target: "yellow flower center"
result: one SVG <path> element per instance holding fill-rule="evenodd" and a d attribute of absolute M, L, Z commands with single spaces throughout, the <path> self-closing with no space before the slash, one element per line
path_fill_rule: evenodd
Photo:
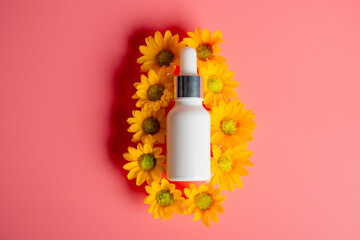
<path fill-rule="evenodd" d="M 231 135 L 235 133 L 237 129 L 237 122 L 232 119 L 228 117 L 226 117 L 221 121 L 220 128 L 224 134 Z"/>
<path fill-rule="evenodd" d="M 142 128 L 145 133 L 153 135 L 158 132 L 160 128 L 160 124 L 158 120 L 154 117 L 147 117 L 147 118 L 143 120 L 142 124 Z"/>
<path fill-rule="evenodd" d="M 160 100 L 163 94 L 164 88 L 162 85 L 154 85 L 150 87 L 147 92 L 148 98 L 152 101 L 156 101 Z"/>
<path fill-rule="evenodd" d="M 211 195 L 207 193 L 203 192 L 196 195 L 194 199 L 196 206 L 201 210 L 206 210 L 210 208 L 213 202 L 213 199 Z"/>
<path fill-rule="evenodd" d="M 200 45 L 197 49 L 197 55 L 199 59 L 205 61 L 207 59 L 211 58 L 211 57 L 213 53 L 213 51 L 212 46 L 206 43 L 204 43 Z"/>
<path fill-rule="evenodd" d="M 158 192 L 156 196 L 157 203 L 161 206 L 166 207 L 164 206 L 168 206 L 175 202 L 173 195 L 169 190 L 163 189 Z"/>
<path fill-rule="evenodd" d="M 216 75 L 212 75 L 208 77 L 207 84 L 208 89 L 212 92 L 217 94 L 221 92 L 223 88 L 223 84 L 224 86 L 222 79 Z"/>
<path fill-rule="evenodd" d="M 138 161 L 140 168 L 142 168 L 144 170 L 150 170 L 154 168 L 156 164 L 156 160 L 153 154 L 147 153 L 146 154 L 142 154 L 139 158 Z"/>
<path fill-rule="evenodd" d="M 174 56 L 172 52 L 168 50 L 164 50 L 158 54 L 157 57 L 157 62 L 160 67 L 161 67 L 165 65 L 166 66 L 170 66 L 170 63 L 174 60 Z"/>
<path fill-rule="evenodd" d="M 233 161 L 230 157 L 226 156 L 224 157 L 222 157 L 218 159 L 218 164 L 221 170 L 225 172 L 226 172 L 230 171 L 233 167 Z"/>

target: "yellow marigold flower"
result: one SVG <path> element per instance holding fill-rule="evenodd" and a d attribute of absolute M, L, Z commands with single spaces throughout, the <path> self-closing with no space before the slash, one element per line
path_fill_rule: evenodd
<path fill-rule="evenodd" d="M 141 75 L 141 82 L 136 82 L 134 85 L 137 91 L 132 97 L 134 99 L 139 99 L 136 104 L 136 107 L 142 107 L 145 105 L 157 111 L 162 107 L 164 108 L 168 106 L 173 97 L 174 85 L 173 87 L 174 74 L 168 74 L 163 70 L 161 70 L 158 75 L 155 71 L 151 69 L 148 73 L 148 77 Z"/>
<path fill-rule="evenodd" d="M 228 67 L 225 63 L 221 64 L 213 64 L 211 63 L 202 68 L 199 69 L 199 73 L 203 78 L 204 103 L 209 109 L 213 106 L 218 104 L 222 97 L 229 101 L 230 97 L 235 98 L 237 97 L 237 94 L 233 88 L 238 87 L 239 83 L 232 80 L 235 74 L 231 71 L 228 71 Z"/>
<path fill-rule="evenodd" d="M 247 145 L 246 141 L 250 141 L 253 140 L 252 134 L 254 129 L 256 128 L 256 124 L 253 120 L 255 116 L 250 109 L 248 110 L 244 110 L 244 106 L 238 98 L 228 103 L 222 99 L 219 103 L 219 105 L 213 107 L 210 113 L 211 119 L 211 142 L 215 145 L 222 146 L 224 150 L 230 147 L 234 147 L 240 145 Z"/>
<path fill-rule="evenodd" d="M 210 218 L 214 222 L 218 222 L 218 217 L 217 213 L 223 213 L 224 211 L 223 207 L 220 205 L 225 201 L 226 197 L 224 196 L 219 196 L 221 192 L 221 188 L 214 189 L 212 184 L 210 183 L 206 185 L 201 184 L 198 189 L 192 182 L 189 186 L 191 188 L 185 188 L 184 192 L 188 199 L 186 199 L 185 203 L 186 208 L 187 206 L 186 212 L 189 214 L 194 214 L 193 220 L 196 221 L 200 219 L 208 227 L 210 227 Z"/>
<path fill-rule="evenodd" d="M 148 211 L 149 213 L 153 213 L 153 219 L 157 219 L 160 215 L 162 220 L 166 220 L 167 218 L 172 219 L 174 210 L 177 213 L 182 214 L 183 210 L 182 206 L 184 202 L 184 198 L 180 196 L 183 194 L 180 190 L 175 189 L 175 185 L 170 183 L 163 177 L 160 184 L 156 182 L 152 182 L 151 186 L 146 186 L 145 189 L 149 195 L 144 199 L 144 203 L 150 204 Z"/>
<path fill-rule="evenodd" d="M 226 61 L 224 57 L 217 55 L 221 50 L 218 44 L 224 41 L 222 38 L 222 34 L 218 29 L 212 36 L 210 31 L 205 28 L 202 32 L 198 26 L 194 32 L 189 32 L 187 33 L 190 38 L 184 38 L 183 42 L 188 46 L 196 49 L 198 58 L 198 67 L 204 67 L 207 63 L 207 61 L 215 62 L 220 63 L 225 63 Z"/>
<path fill-rule="evenodd" d="M 162 35 L 159 31 L 156 32 L 154 38 L 151 36 L 147 37 L 145 40 L 147 46 L 141 45 L 138 50 L 144 55 L 137 59 L 137 63 L 141 63 L 141 71 L 144 72 L 149 71 L 151 68 L 157 72 L 163 67 L 170 72 L 172 72 L 175 70 L 175 66 L 180 66 L 180 54 L 181 50 L 186 44 L 179 42 L 179 35 L 175 34 L 173 37 L 171 32 L 169 30 L 165 32 L 164 37 Z"/>
<path fill-rule="evenodd" d="M 160 155 L 163 150 L 159 147 L 153 148 L 152 143 L 146 143 L 143 145 L 140 143 L 138 143 L 137 148 L 128 147 L 128 152 L 123 154 L 123 157 L 130 163 L 126 163 L 123 167 L 124 169 L 129 171 L 127 176 L 129 180 L 136 178 L 136 185 L 140 186 L 146 180 L 147 183 L 150 184 L 154 181 L 159 182 L 161 178 L 161 173 L 164 173 L 166 171 L 164 163 L 165 159 L 165 155 Z"/>
<path fill-rule="evenodd" d="M 163 144 L 165 140 L 166 128 L 166 119 L 164 118 L 165 110 L 161 109 L 157 112 L 150 108 L 144 106 L 140 111 L 134 109 L 132 113 L 134 117 L 127 119 L 127 122 L 131 125 L 128 129 L 129 132 L 135 132 L 131 140 L 134 142 L 140 141 L 140 140 L 144 143 L 147 141 L 154 143 L 158 142 Z"/>
<path fill-rule="evenodd" d="M 212 183 L 215 184 L 219 183 L 219 188 L 232 191 L 235 189 L 235 183 L 238 188 L 242 188 L 242 184 L 240 176 L 248 176 L 248 171 L 243 166 L 253 166 L 253 163 L 249 159 L 252 155 L 252 151 L 246 151 L 246 145 L 241 145 L 234 148 L 229 148 L 223 153 L 220 147 L 214 145 L 212 146 L 213 156 L 211 162 L 211 170 L 214 175 L 211 180 Z"/>

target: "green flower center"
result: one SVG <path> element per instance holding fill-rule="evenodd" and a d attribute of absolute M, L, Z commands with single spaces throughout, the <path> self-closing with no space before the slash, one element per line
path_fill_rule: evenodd
<path fill-rule="evenodd" d="M 143 120 L 142 124 L 142 128 L 145 133 L 153 135 L 158 132 L 160 128 L 160 124 L 158 120 L 154 117 L 147 117 L 147 118 Z"/>
<path fill-rule="evenodd" d="M 139 157 L 138 162 L 141 169 L 146 170 L 150 170 L 154 168 L 156 164 L 156 160 L 153 154 L 147 153 L 145 154 L 143 154 Z"/>
<path fill-rule="evenodd" d="M 207 59 L 211 58 L 211 57 L 213 53 L 213 51 L 212 46 L 206 43 L 202 44 L 197 48 L 197 55 L 199 59 L 205 61 Z"/>
<path fill-rule="evenodd" d="M 157 203 L 161 206 L 168 206 L 175 202 L 172 192 L 171 194 L 169 190 L 167 190 L 163 189 L 158 192 L 156 196 Z"/>
<path fill-rule="evenodd" d="M 160 67 L 164 66 L 162 65 L 169 66 L 170 66 L 170 63 L 174 60 L 174 56 L 172 52 L 167 50 L 164 50 L 158 54 L 157 57 L 157 62 Z"/>
<path fill-rule="evenodd" d="M 221 121 L 220 128 L 221 129 L 223 133 L 230 135 L 234 134 L 236 132 L 237 128 L 237 122 L 232 119 L 228 117 L 226 117 Z"/>
<path fill-rule="evenodd" d="M 231 158 L 227 156 L 223 157 L 222 157 L 218 159 L 218 164 L 222 171 L 226 172 L 230 171 L 233 167 L 233 162 Z"/>
<path fill-rule="evenodd" d="M 222 79 L 216 75 L 212 75 L 208 77 L 207 84 L 208 89 L 212 92 L 217 94 L 221 92 L 223 88 L 224 85 Z"/>
<path fill-rule="evenodd" d="M 147 92 L 148 98 L 152 101 L 156 101 L 160 100 L 163 94 L 164 88 L 162 85 L 154 85 L 150 87 Z"/>
<path fill-rule="evenodd" d="M 213 199 L 211 195 L 203 192 L 196 195 L 194 199 L 196 206 L 201 210 L 206 210 L 210 208 L 213 202 Z"/>

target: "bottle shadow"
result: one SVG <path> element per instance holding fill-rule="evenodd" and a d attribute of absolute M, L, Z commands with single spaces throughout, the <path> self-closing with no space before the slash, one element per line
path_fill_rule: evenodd
<path fill-rule="evenodd" d="M 135 106 L 136 100 L 132 99 L 132 95 L 136 93 L 133 83 L 140 81 L 141 72 L 140 71 L 140 66 L 137 62 L 137 58 L 141 56 L 139 49 L 139 45 L 145 45 L 145 38 L 149 36 L 153 36 L 158 29 L 163 35 L 166 30 L 170 30 L 174 34 L 179 34 L 179 39 L 181 40 L 186 36 L 186 32 L 183 28 L 176 26 L 169 26 L 165 28 L 141 28 L 136 30 L 129 36 L 126 48 L 127 50 L 117 69 L 115 69 L 113 82 L 112 86 L 113 90 L 113 99 L 111 107 L 110 124 L 109 138 L 108 139 L 107 148 L 111 162 L 118 170 L 121 174 L 122 180 L 128 187 L 128 189 L 141 195 L 146 195 L 145 184 L 141 186 L 137 186 L 135 180 L 128 180 L 127 177 L 128 171 L 122 168 L 127 161 L 121 156 L 126 152 L 129 146 L 137 148 L 136 147 L 138 143 L 133 143 L 131 140 L 133 134 L 127 131 L 129 124 L 126 122 L 127 118 L 132 117 L 132 110 L 141 110 Z M 162 154 L 166 156 L 166 143 L 164 144 L 157 144 L 156 146 L 162 147 L 163 151 Z M 166 110 L 166 115 L 174 104 L 173 101 Z M 181 183 L 178 187 L 183 188 Z"/>

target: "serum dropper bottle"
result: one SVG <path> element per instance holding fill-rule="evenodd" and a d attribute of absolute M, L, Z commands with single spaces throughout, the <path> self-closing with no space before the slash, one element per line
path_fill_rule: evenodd
<path fill-rule="evenodd" d="M 194 48 L 186 47 L 181 51 L 180 58 L 180 75 L 175 77 L 175 105 L 168 114 L 167 119 L 167 177 L 172 181 L 209 181 L 211 176 L 210 167 L 210 116 L 208 112 L 202 105 L 203 100 L 202 91 L 202 79 L 197 73 L 197 54 Z"/>

